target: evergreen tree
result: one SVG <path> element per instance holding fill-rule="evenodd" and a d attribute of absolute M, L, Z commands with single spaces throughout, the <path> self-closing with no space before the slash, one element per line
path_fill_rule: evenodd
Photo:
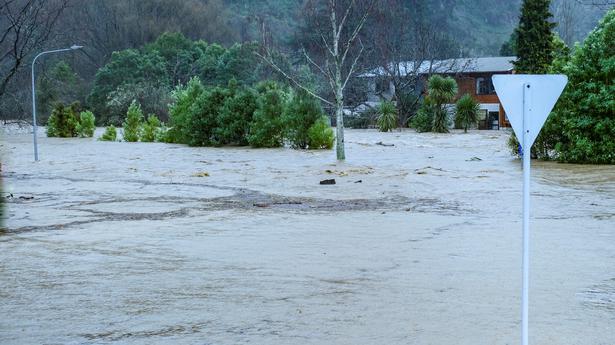
<path fill-rule="evenodd" d="M 514 63 L 517 73 L 539 74 L 543 74 L 547 73 L 551 65 L 553 57 L 553 49 L 552 30 L 556 25 L 548 20 L 553 16 L 549 10 L 550 0 L 524 0 L 522 7 L 519 25 L 515 31 L 517 37 L 516 48 L 518 60 Z"/>

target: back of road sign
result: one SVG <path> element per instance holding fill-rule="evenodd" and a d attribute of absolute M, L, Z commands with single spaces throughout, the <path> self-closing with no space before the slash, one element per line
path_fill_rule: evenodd
<path fill-rule="evenodd" d="M 512 75 L 494 75 L 492 78 L 496 92 L 512 126 L 520 142 L 523 143 L 523 133 L 524 125 L 523 121 L 524 103 L 524 87 L 530 85 L 532 97 L 529 98 L 528 111 L 529 109 L 528 122 L 525 127 L 529 130 L 529 146 L 532 146 L 547 118 L 565 87 L 568 81 L 567 75 L 532 75 L 514 74 Z M 529 152 L 529 147 L 523 149 Z"/>

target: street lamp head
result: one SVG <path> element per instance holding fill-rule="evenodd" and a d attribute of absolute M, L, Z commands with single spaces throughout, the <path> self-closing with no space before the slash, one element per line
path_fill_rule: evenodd
<path fill-rule="evenodd" d="M 84 47 L 79 45 L 78 45 L 75 45 L 71 46 L 71 49 L 74 50 L 82 49 Z"/>

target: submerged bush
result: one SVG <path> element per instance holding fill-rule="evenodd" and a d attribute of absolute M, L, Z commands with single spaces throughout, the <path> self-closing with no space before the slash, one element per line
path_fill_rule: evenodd
<path fill-rule="evenodd" d="M 329 118 L 322 116 L 309 128 L 307 133 L 308 137 L 308 145 L 309 149 L 332 149 L 335 141 L 335 137 L 334 132 L 329 123 Z"/>
<path fill-rule="evenodd" d="M 254 147 L 279 147 L 283 145 L 284 122 L 282 116 L 286 99 L 286 94 L 282 88 L 275 82 L 269 81 L 260 84 L 257 88 L 259 95 L 257 103 L 257 109 L 254 114 L 248 139 L 249 144 Z"/>
<path fill-rule="evenodd" d="M 390 101 L 382 101 L 378 108 L 378 118 L 377 123 L 378 129 L 382 132 L 388 132 L 393 130 L 397 125 L 397 110 L 394 104 Z"/>
<path fill-rule="evenodd" d="M 129 107 L 127 113 L 126 121 L 123 124 L 123 135 L 124 141 L 131 142 L 135 142 L 139 141 L 140 135 L 141 126 L 143 121 L 143 113 L 140 105 L 134 100 Z"/>
<path fill-rule="evenodd" d="M 109 125 L 111 126 L 108 126 L 103 134 L 99 139 L 99 140 L 104 141 L 116 141 L 117 137 L 117 131 L 115 126 L 113 125 Z"/>
<path fill-rule="evenodd" d="M 77 116 L 75 111 L 76 105 L 72 105 L 68 107 L 61 103 L 57 103 L 54 107 L 51 115 L 48 120 L 47 127 L 47 137 L 58 137 L 65 138 L 76 137 L 78 134 L 77 128 L 79 124 L 79 119 Z"/>
<path fill-rule="evenodd" d="M 322 109 L 317 99 L 310 95 L 306 92 L 300 91 L 289 98 L 284 111 L 284 115 L 285 137 L 293 148 L 306 149 L 310 144 L 309 131 L 314 124 L 324 116 Z"/>
<path fill-rule="evenodd" d="M 142 128 L 141 142 L 155 142 L 157 133 L 160 129 L 161 123 L 157 116 L 152 114 L 147 119 L 143 125 Z"/>
<path fill-rule="evenodd" d="M 420 133 L 425 132 L 430 132 L 433 130 L 434 114 L 434 106 L 429 98 L 430 97 L 426 97 L 423 102 L 420 108 L 413 118 L 410 121 L 410 126 Z"/>
<path fill-rule="evenodd" d="M 95 123 L 95 118 L 94 114 L 90 111 L 85 111 L 80 113 L 80 120 L 77 126 L 76 131 L 80 137 L 89 137 L 89 138 L 93 137 L 96 128 Z"/>
<path fill-rule="evenodd" d="M 220 145 L 219 139 L 216 135 L 216 130 L 218 126 L 217 117 L 220 110 L 229 94 L 228 90 L 219 87 L 215 87 L 204 91 L 197 99 L 195 103 L 188 109 L 186 120 L 186 125 L 183 136 L 187 141 L 185 143 L 191 146 L 203 146 Z"/>
<path fill-rule="evenodd" d="M 172 94 L 173 103 L 169 107 L 170 125 L 171 127 L 166 136 L 168 142 L 187 144 L 188 122 L 188 118 L 192 107 L 196 102 L 199 97 L 203 94 L 205 90 L 199 78 L 194 76 L 185 86 L 178 86 Z"/>
<path fill-rule="evenodd" d="M 229 94 L 218 111 L 217 122 L 217 127 L 214 131 L 219 144 L 224 145 L 230 144 L 244 146 L 248 145 L 248 137 L 253 116 L 257 106 L 257 95 L 251 88 L 243 87 L 238 87 L 234 81 L 229 82 Z"/>

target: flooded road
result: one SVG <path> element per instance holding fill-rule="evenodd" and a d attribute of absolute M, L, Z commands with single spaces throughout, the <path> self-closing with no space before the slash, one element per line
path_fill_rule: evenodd
<path fill-rule="evenodd" d="M 2 137 L 2 175 L 7 195 L 7 230 L 0 237 L 0 344 L 518 344 L 520 334 L 521 236 L 521 163 L 508 155 L 505 132 L 477 132 L 448 135 L 347 131 L 347 162 L 335 163 L 335 152 L 310 152 L 281 149 L 255 150 L 244 148 L 191 148 L 179 145 L 99 142 L 91 139 L 40 139 L 41 162 L 32 162 L 31 136 L 23 134 Z M 615 344 L 615 168 L 611 166 L 580 166 L 534 161 L 530 299 L 530 340 L 533 344 L 600 345 Z M 321 186 L 320 180 L 335 178 L 337 185 Z"/>

